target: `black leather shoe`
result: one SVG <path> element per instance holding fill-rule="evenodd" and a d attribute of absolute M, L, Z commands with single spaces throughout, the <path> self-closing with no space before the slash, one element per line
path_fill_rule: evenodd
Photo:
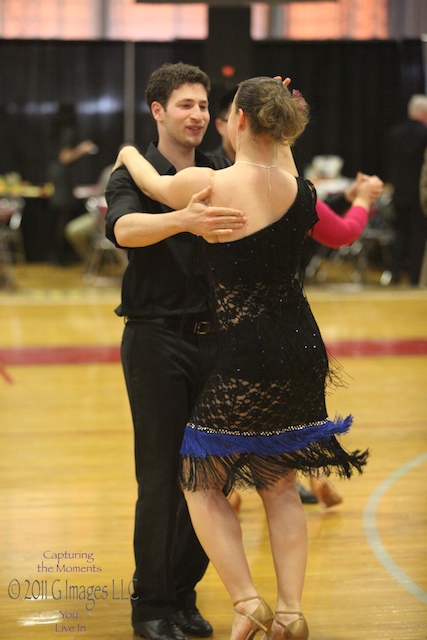
<path fill-rule="evenodd" d="M 134 636 L 146 638 L 149 640 L 189 640 L 171 618 L 168 618 L 154 620 L 138 622 L 133 622 Z"/>
<path fill-rule="evenodd" d="M 207 637 L 213 634 L 213 629 L 210 623 L 204 619 L 196 607 L 175 611 L 172 616 L 173 620 L 183 632 L 191 636 L 202 637 Z"/>
<path fill-rule="evenodd" d="M 307 504 L 314 504 L 318 503 L 318 500 L 316 496 L 310 491 L 297 482 L 297 487 L 302 503 Z"/>

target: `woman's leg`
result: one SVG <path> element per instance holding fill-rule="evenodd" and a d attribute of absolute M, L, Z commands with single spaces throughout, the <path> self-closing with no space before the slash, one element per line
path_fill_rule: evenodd
<path fill-rule="evenodd" d="M 276 611 L 300 611 L 302 594 L 307 560 L 307 527 L 305 514 L 297 488 L 294 474 L 289 474 L 267 489 L 259 491 L 265 509 L 269 530 L 271 546 L 277 581 L 277 589 L 278 593 Z M 289 624 L 298 618 L 294 615 L 281 616 L 280 620 L 285 624 Z M 277 629 L 277 636 L 281 637 L 280 629 Z"/>
<path fill-rule="evenodd" d="M 236 605 L 231 635 L 231 640 L 239 640 L 245 638 L 250 628 L 250 622 L 248 618 L 238 614 L 253 613 L 260 604 L 250 571 L 243 545 L 242 532 L 238 516 L 222 491 L 212 489 L 184 492 L 186 497 L 194 529 L 200 542 L 211 561 L 230 596 L 233 603 L 244 598 L 249 600 Z"/>

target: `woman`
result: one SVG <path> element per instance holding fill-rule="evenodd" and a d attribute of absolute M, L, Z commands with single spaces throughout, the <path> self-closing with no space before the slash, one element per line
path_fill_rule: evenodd
<path fill-rule="evenodd" d="M 281 81 L 262 77 L 240 83 L 227 124 L 236 150 L 236 164 L 216 172 L 206 168 L 187 168 L 172 176 L 159 176 L 134 148 L 127 147 L 118 154 L 144 192 L 175 209 L 182 209 L 194 193 L 206 187 L 212 203 L 244 210 L 248 222 L 239 230 L 224 230 L 210 235 L 205 246 L 213 282 L 219 333 L 219 357 L 187 426 L 181 450 L 182 462 L 181 480 L 195 530 L 235 605 L 231 640 L 249 639 L 260 630 L 276 639 L 308 639 L 308 626 L 300 610 L 307 551 L 306 517 L 296 488 L 295 471 L 308 474 L 320 469 L 349 477 L 366 463 L 367 452 L 346 452 L 335 437 L 347 431 L 352 418 L 329 420 L 325 409 L 325 383 L 331 374 L 324 344 L 303 292 L 298 274 L 299 260 L 305 236 L 316 221 L 314 188 L 308 181 L 296 177 L 281 167 L 283 149 L 301 134 L 307 122 L 306 105 L 299 96 L 292 96 Z M 255 487 L 262 499 L 266 514 L 277 581 L 277 600 L 275 614 L 256 591 L 245 554 L 239 519 L 225 495 L 238 487 Z M 186 230 L 184 219 L 177 233 Z"/>

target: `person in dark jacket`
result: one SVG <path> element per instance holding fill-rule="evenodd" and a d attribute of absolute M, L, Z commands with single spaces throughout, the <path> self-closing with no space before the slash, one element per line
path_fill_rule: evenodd
<path fill-rule="evenodd" d="M 403 272 L 407 273 L 410 284 L 418 286 L 427 235 L 427 219 L 423 214 L 420 201 L 420 177 L 425 151 L 427 147 L 427 95 L 415 94 L 410 99 L 408 105 L 408 117 L 406 121 L 394 125 L 388 133 L 387 148 L 388 178 L 394 188 L 393 204 L 395 213 L 395 241 L 393 251 L 392 282 L 398 283 Z"/>
<path fill-rule="evenodd" d="M 134 426 L 136 474 L 138 485 L 134 535 L 135 570 L 134 592 L 131 598 L 133 634 L 152 640 L 186 640 L 186 634 L 198 637 L 211 636 L 213 627 L 201 615 L 196 605 L 196 585 L 204 575 L 209 561 L 194 532 L 184 498 L 178 482 L 179 452 L 186 422 L 214 362 L 216 351 L 216 337 L 213 327 L 208 279 L 201 249 L 201 236 L 207 233 L 226 234 L 243 224 L 240 212 L 218 207 L 207 207 L 203 202 L 209 193 L 209 188 L 194 197 L 186 209 L 175 211 L 146 196 L 139 189 L 124 166 L 113 171 L 106 189 L 107 205 L 106 236 L 118 246 L 128 249 L 129 262 L 123 278 L 121 303 L 115 312 L 125 319 L 121 356 Z M 150 145 L 145 157 L 162 174 L 172 175 L 188 166 L 225 167 L 224 159 L 211 160 L 198 151 L 210 119 L 208 105 L 210 79 L 199 67 L 178 63 L 163 65 L 150 76 L 146 91 L 147 103 L 157 124 L 158 141 Z"/>

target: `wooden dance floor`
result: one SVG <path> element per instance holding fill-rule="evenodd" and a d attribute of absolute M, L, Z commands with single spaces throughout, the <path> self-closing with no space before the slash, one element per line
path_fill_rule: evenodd
<path fill-rule="evenodd" d="M 112 311 L 119 301 L 119 288 L 116 282 L 97 287 L 84 285 L 80 267 L 60 269 L 45 265 L 18 265 L 15 271 L 16 291 L 0 291 L 0 422 L 1 442 L 0 509 L 1 513 L 0 568 L 0 639 L 49 640 L 56 638 L 98 640 L 131 640 L 128 588 L 133 572 L 133 517 L 136 494 L 131 419 L 118 355 L 123 323 Z M 325 284 L 307 287 L 307 294 L 329 350 L 345 368 L 347 386 L 327 395 L 329 414 L 354 414 L 354 427 L 345 440 L 351 448 L 370 448 L 371 456 L 365 473 L 349 481 L 333 480 L 345 501 L 331 510 L 318 505 L 305 505 L 309 534 L 309 557 L 303 603 L 311 640 L 421 640 L 427 638 L 427 489 L 427 290 L 375 285 Z M 257 588 L 274 605 L 275 587 L 266 524 L 258 497 L 250 492 L 243 493 L 241 513 L 244 537 Z M 211 566 L 199 587 L 198 606 L 215 628 L 213 640 L 228 640 L 232 614 L 229 598 Z"/>

